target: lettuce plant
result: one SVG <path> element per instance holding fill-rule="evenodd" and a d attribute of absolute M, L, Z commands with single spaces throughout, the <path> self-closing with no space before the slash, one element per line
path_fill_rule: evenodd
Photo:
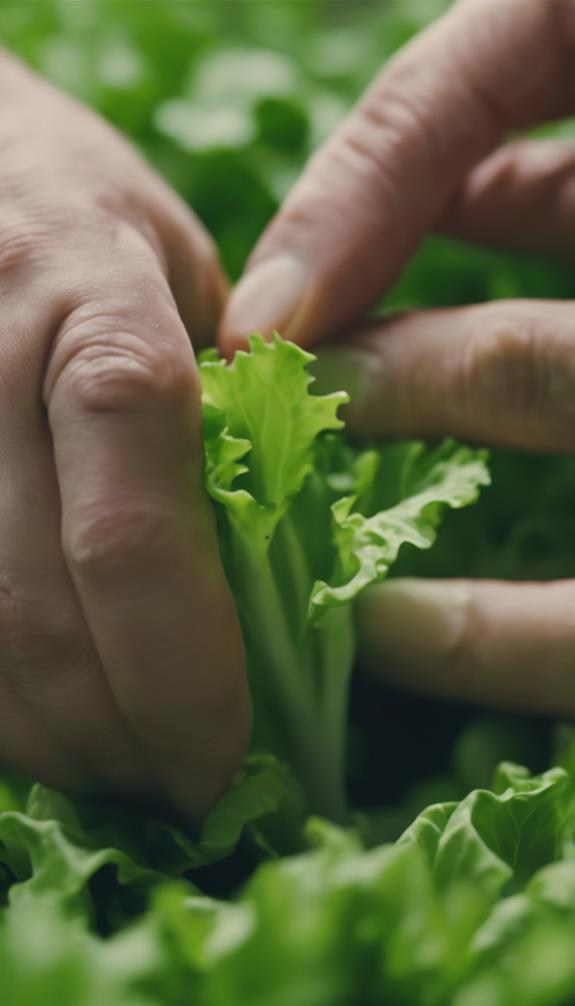
<path fill-rule="evenodd" d="M 348 401 L 343 391 L 321 396 L 313 394 L 313 380 L 308 371 L 312 355 L 275 335 L 271 344 L 253 334 L 249 353 L 239 351 L 229 366 L 211 353 L 201 364 L 205 423 L 206 485 L 217 506 L 219 534 L 224 563 L 237 604 L 245 638 L 255 713 L 254 748 L 272 752 L 289 764 L 304 791 L 308 808 L 336 819 L 346 819 L 345 750 L 348 685 L 355 652 L 351 603 L 364 588 L 385 578 L 403 544 L 425 549 L 435 541 L 437 524 L 445 507 L 459 508 L 475 500 L 480 486 L 489 482 L 484 454 L 449 442 L 431 451 L 418 442 L 387 447 L 353 446 L 345 441 L 338 409 Z"/>

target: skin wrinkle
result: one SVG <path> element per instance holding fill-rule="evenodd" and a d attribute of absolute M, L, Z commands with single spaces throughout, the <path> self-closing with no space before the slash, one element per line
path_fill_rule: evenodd
<path fill-rule="evenodd" d="M 197 371 L 189 363 L 184 367 L 179 357 L 172 358 L 173 349 L 161 352 L 141 338 L 124 329 L 127 323 L 126 319 L 112 312 L 113 326 L 109 325 L 109 318 L 96 314 L 80 322 L 76 317 L 61 329 L 56 338 L 48 365 L 43 398 L 48 407 L 58 392 L 60 383 L 66 382 L 66 393 L 73 391 L 82 407 L 96 411 L 122 411 L 136 407 L 146 411 L 154 411 L 159 407 L 189 406 L 198 390 Z M 109 337 L 110 328 L 114 333 L 114 342 Z M 80 334 L 83 330 L 86 334 L 83 341 Z"/>
<path fill-rule="evenodd" d="M 474 412 L 485 407 L 498 415 L 502 412 L 521 421 L 539 409 L 541 404 L 541 378 L 536 339 L 528 320 L 515 318 L 512 312 L 506 315 L 505 308 L 500 308 L 490 316 L 483 311 L 469 327 L 466 350 L 461 355 L 461 387 L 460 402 L 468 407 L 468 420 L 472 426 Z"/>
<path fill-rule="evenodd" d="M 370 207 L 365 209 L 366 223 L 355 240 L 355 248 L 349 241 L 344 245 L 345 253 L 340 263 L 335 263 L 331 268 L 334 279 L 344 268 L 349 255 L 353 257 L 361 255 L 368 231 L 373 230 L 373 240 L 386 241 L 401 250 L 401 257 L 407 257 L 413 249 L 402 206 L 396 197 L 397 181 L 386 171 L 382 170 L 383 157 L 379 157 L 371 162 L 371 171 L 367 142 L 350 132 L 337 154 L 343 162 L 347 157 L 353 168 L 353 159 L 349 159 L 350 152 L 356 155 L 355 160 L 361 164 L 373 186 L 379 189 L 381 198 L 377 202 L 377 213 Z M 369 277 L 367 281 L 377 292 L 381 287 L 381 263 L 377 255 L 372 257 L 365 265 L 365 276 Z M 330 296 L 329 287 L 326 291 L 326 298 Z"/>
<path fill-rule="evenodd" d="M 453 151 L 469 150 L 468 158 L 472 162 L 480 156 L 485 146 L 492 146 L 503 132 L 503 127 L 494 113 L 477 108 L 470 89 L 469 101 L 463 90 L 459 90 L 455 104 L 449 75 L 444 79 L 439 75 L 435 75 L 431 92 L 428 74 L 423 69 L 425 62 L 420 54 L 411 62 L 404 60 L 393 63 L 381 75 L 358 108 L 358 116 L 366 115 L 374 130 L 390 129 L 396 132 L 401 147 L 396 147 L 395 153 L 412 148 L 419 169 L 422 152 L 427 151 L 424 172 L 432 177 L 435 191 L 446 183 L 446 166 L 453 157 Z M 450 116 L 450 140 L 435 123 L 436 107 L 453 108 L 454 114 Z M 404 159 L 395 156 L 393 147 L 381 151 L 380 162 L 393 172 Z M 396 192 L 400 192 L 404 181 L 402 173 L 395 176 Z M 377 131 L 371 141 L 379 142 Z"/>

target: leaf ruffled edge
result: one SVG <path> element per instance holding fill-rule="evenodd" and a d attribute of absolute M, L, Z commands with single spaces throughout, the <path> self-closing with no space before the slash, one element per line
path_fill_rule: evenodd
<path fill-rule="evenodd" d="M 344 391 L 323 395 L 312 394 L 309 390 L 315 379 L 307 370 L 316 357 L 274 333 L 270 342 L 260 334 L 252 333 L 249 337 L 249 352 L 238 350 L 230 364 L 209 352 L 200 358 L 206 463 L 205 482 L 208 493 L 225 508 L 230 523 L 246 537 L 266 548 L 291 499 L 299 492 L 313 465 L 313 448 L 318 436 L 327 431 L 340 430 L 344 424 L 337 414 L 339 408 L 350 399 Z M 251 439 L 246 428 L 251 422 L 259 432 L 269 420 L 270 400 L 273 409 L 274 398 L 285 414 L 286 402 L 293 412 L 293 428 L 295 434 L 293 471 L 279 491 L 278 485 L 272 499 L 261 498 L 237 482 L 243 475 L 251 474 L 253 454 L 261 471 L 276 474 L 278 466 L 278 454 L 289 455 L 289 445 L 275 445 L 273 450 L 255 444 L 255 429 Z M 238 404 L 251 386 L 250 409 L 245 412 Z M 262 412 L 258 422 L 254 424 L 253 409 L 261 397 Z M 277 424 L 282 433 L 285 429 L 284 416 L 278 413 Z M 276 390 L 270 399 L 269 388 Z"/>
<path fill-rule="evenodd" d="M 429 455 L 429 462 L 423 478 L 411 488 L 411 494 L 394 506 L 369 517 L 355 510 L 357 496 L 346 496 L 332 505 L 335 540 L 339 556 L 339 567 L 335 574 L 333 583 L 319 581 L 314 585 L 310 601 L 310 616 L 316 618 L 327 608 L 351 602 L 367 587 L 384 579 L 404 543 L 424 550 L 431 547 L 436 539 L 436 530 L 444 508 L 459 509 L 476 501 L 481 487 L 491 483 L 487 463 L 488 452 L 459 446 L 449 440 Z"/>

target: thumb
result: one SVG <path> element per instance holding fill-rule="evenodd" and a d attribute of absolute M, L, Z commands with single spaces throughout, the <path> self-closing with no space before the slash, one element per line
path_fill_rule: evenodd
<path fill-rule="evenodd" d="M 345 123 L 315 156 L 251 255 L 245 274 L 230 299 L 220 327 L 220 344 L 227 355 L 244 342 L 247 334 L 256 328 L 265 334 L 277 327 L 283 336 L 305 345 L 333 335 L 358 319 L 392 283 L 424 233 L 435 225 L 469 170 L 495 147 L 505 133 L 566 112 L 572 99 L 572 76 L 557 44 L 560 16 L 564 21 L 565 54 L 575 42 L 574 6 L 527 0 L 518 19 L 515 4 L 491 0 L 465 0 L 398 54 L 368 91 Z"/>

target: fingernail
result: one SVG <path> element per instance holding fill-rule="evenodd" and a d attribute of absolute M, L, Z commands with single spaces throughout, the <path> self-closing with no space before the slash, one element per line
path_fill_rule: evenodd
<path fill-rule="evenodd" d="M 248 272 L 241 280 L 231 296 L 221 325 L 226 342 L 242 342 L 249 333 L 256 331 L 268 336 L 275 329 L 282 335 L 287 335 L 290 323 L 304 300 L 308 285 L 308 275 L 303 263 L 290 256 L 279 256 L 261 263 Z"/>
<path fill-rule="evenodd" d="M 336 391 L 346 391 L 351 399 L 345 410 L 345 418 L 348 425 L 353 426 L 365 412 L 378 381 L 379 361 L 376 355 L 367 349 L 353 348 L 342 349 L 329 347 L 317 350 L 317 359 L 310 365 L 310 372 L 314 378 L 313 393 L 318 394 L 326 394 Z"/>
<path fill-rule="evenodd" d="M 435 581 L 406 578 L 387 582 L 366 592 L 358 607 L 360 634 L 364 642 L 364 657 L 377 673 L 381 660 L 391 662 L 398 661 L 401 668 L 411 668 L 414 673 L 418 666 L 430 665 L 436 660 L 455 652 L 465 632 L 472 600 L 471 589 L 468 584 L 456 581 Z"/>

